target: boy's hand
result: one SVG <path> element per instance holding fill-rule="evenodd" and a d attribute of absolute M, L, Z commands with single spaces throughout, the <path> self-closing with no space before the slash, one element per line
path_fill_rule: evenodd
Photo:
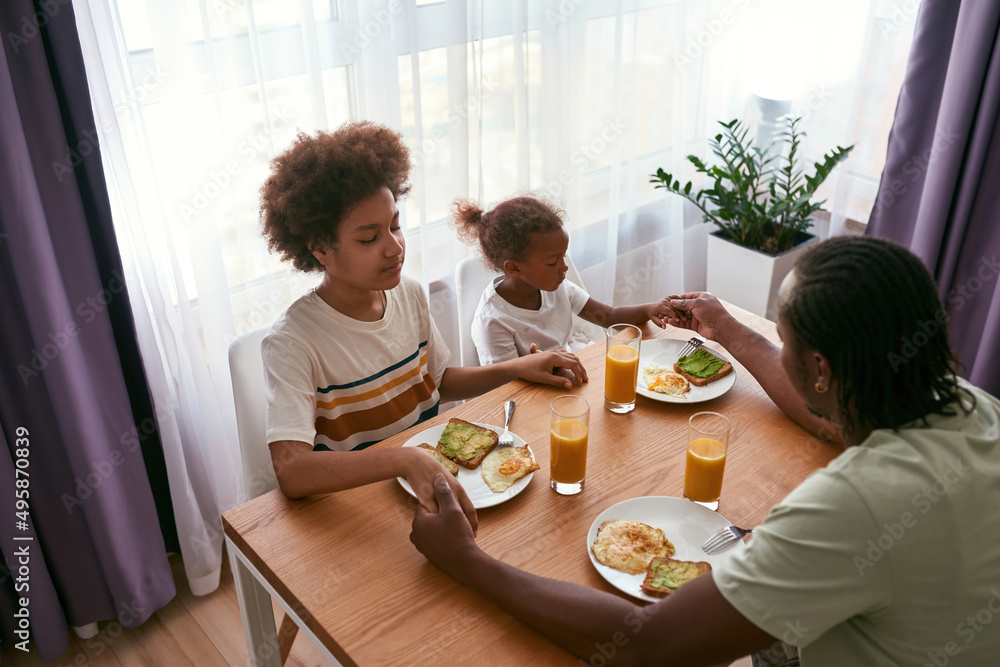
<path fill-rule="evenodd" d="M 589 380 L 586 370 L 577 356 L 564 350 L 543 352 L 539 351 L 536 345 L 532 343 L 529 355 L 517 359 L 517 376 L 527 381 L 564 387 L 568 389 L 573 386 L 573 381 L 561 374 L 566 371 L 572 373 L 578 385 Z"/>
<path fill-rule="evenodd" d="M 429 511 L 423 506 L 417 508 L 412 524 L 411 541 L 422 554 L 431 562 L 448 573 L 459 573 L 468 562 L 468 553 L 476 549 L 473 527 L 466 519 L 447 479 L 448 475 L 439 472 L 434 480 L 435 504 L 437 511 Z"/>
<path fill-rule="evenodd" d="M 671 306 L 671 301 L 672 297 L 666 297 L 655 303 L 648 304 L 647 309 L 647 316 L 650 321 L 662 329 L 669 323 L 680 321 L 683 319 L 683 314 Z"/>
<path fill-rule="evenodd" d="M 465 490 L 458 481 L 456 477 L 446 472 L 441 464 L 434 457 L 430 456 L 416 448 L 402 448 L 405 450 L 412 449 L 414 454 L 408 461 L 403 475 L 414 491 L 421 506 L 431 512 L 437 512 L 439 508 L 437 502 L 435 490 L 436 477 L 443 474 L 445 484 L 454 489 L 453 494 L 449 494 L 460 510 L 465 514 L 473 535 L 477 532 L 478 524 L 477 513 Z"/>

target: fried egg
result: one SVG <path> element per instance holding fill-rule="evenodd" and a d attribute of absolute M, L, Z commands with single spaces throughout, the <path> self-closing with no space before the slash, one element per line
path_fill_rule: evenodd
<path fill-rule="evenodd" d="M 685 394 L 690 391 L 690 384 L 687 378 L 671 369 L 654 364 L 650 364 L 643 369 L 643 376 L 649 390 L 680 398 L 686 398 Z"/>
<path fill-rule="evenodd" d="M 496 449 L 486 456 L 481 465 L 482 478 L 493 493 L 500 493 L 506 490 L 518 480 L 535 470 L 539 469 L 539 465 L 534 461 L 527 445 L 520 447 L 506 447 Z"/>
<path fill-rule="evenodd" d="M 601 524 L 592 551 L 599 562 L 622 572 L 630 574 L 639 574 L 645 571 L 652 559 L 656 557 L 669 557 L 675 552 L 675 548 L 661 530 L 637 521 L 616 519 L 606 521 Z"/>

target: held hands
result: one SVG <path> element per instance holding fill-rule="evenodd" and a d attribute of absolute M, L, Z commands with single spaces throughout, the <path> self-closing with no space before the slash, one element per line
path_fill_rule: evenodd
<path fill-rule="evenodd" d="M 662 329 L 668 324 L 683 320 L 683 313 L 675 309 L 671 304 L 672 297 L 668 296 L 657 302 L 653 303 L 647 305 L 647 318 L 654 324 Z"/>
<path fill-rule="evenodd" d="M 415 448 L 403 448 L 404 451 L 412 449 L 413 454 L 405 467 L 404 476 L 417 496 L 421 509 L 436 513 L 439 509 L 435 488 L 438 477 L 443 477 L 442 481 L 446 487 L 454 490 L 448 494 L 458 511 L 464 513 L 473 536 L 477 532 L 478 526 L 477 513 L 465 490 L 453 475 L 441 472 L 445 469 L 433 456 L 429 456 Z"/>
<path fill-rule="evenodd" d="M 712 340 L 720 340 L 720 330 L 734 320 L 732 316 L 712 293 L 705 292 L 697 292 L 668 296 L 668 303 L 677 316 L 664 318 L 667 322 L 675 326 L 693 330 L 705 338 Z"/>
<path fill-rule="evenodd" d="M 418 507 L 412 523 L 410 539 L 415 546 L 427 559 L 440 568 L 449 573 L 460 572 L 467 563 L 466 553 L 477 548 L 474 541 L 474 528 L 463 514 L 446 474 L 438 473 L 434 479 L 435 504 L 438 512 L 430 511 L 423 505 Z"/>
<path fill-rule="evenodd" d="M 572 373 L 576 383 L 580 384 L 589 380 L 586 370 L 577 356 L 564 350 L 542 352 L 532 343 L 529 354 L 516 360 L 518 377 L 527 381 L 558 386 L 570 389 L 574 382 L 561 373 Z"/>

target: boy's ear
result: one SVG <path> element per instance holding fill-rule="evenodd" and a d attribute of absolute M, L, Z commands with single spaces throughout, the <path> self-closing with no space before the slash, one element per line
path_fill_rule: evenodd
<path fill-rule="evenodd" d="M 511 274 L 516 274 L 520 272 L 520 268 L 518 264 L 515 260 L 509 259 L 504 261 L 503 265 L 503 269 L 504 273 Z"/>
<path fill-rule="evenodd" d="M 307 247 L 320 264 L 325 266 L 327 257 L 329 253 L 328 249 L 316 242 L 309 242 Z"/>

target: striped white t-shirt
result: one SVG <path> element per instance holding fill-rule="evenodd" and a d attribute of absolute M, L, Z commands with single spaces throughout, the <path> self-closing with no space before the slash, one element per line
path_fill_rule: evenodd
<path fill-rule="evenodd" d="M 266 420 L 267 442 L 286 440 L 313 443 L 314 449 L 343 451 L 364 448 L 437 414 L 439 403 L 438 386 L 452 356 L 430 316 L 425 294 L 417 282 L 404 276 L 397 287 L 386 292 L 387 302 L 384 318 L 375 322 L 361 322 L 336 311 L 312 291 L 295 301 L 272 326 L 262 344 L 268 402 Z"/>

